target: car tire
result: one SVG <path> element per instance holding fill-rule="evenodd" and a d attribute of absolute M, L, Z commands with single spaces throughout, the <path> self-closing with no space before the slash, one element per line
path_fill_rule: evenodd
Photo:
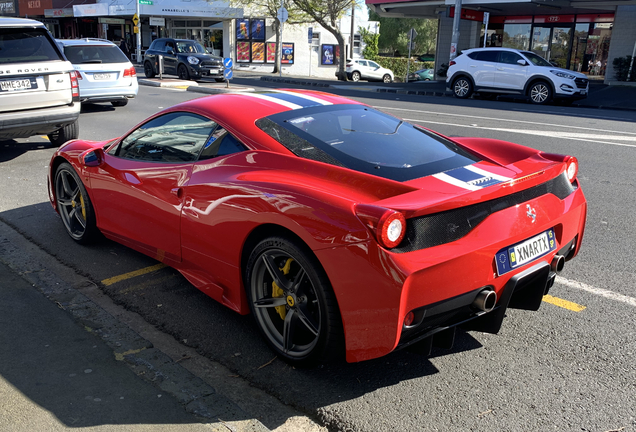
<path fill-rule="evenodd" d="M 225 82 L 225 78 L 215 78 L 215 81 L 221 83 L 221 82 Z"/>
<path fill-rule="evenodd" d="M 152 64 L 148 61 L 147 60 L 144 64 L 144 73 L 147 78 L 154 78 L 155 76 L 154 68 L 153 68 Z"/>
<path fill-rule="evenodd" d="M 69 140 L 77 139 L 79 135 L 79 128 L 78 119 L 72 123 L 67 125 L 60 129 L 48 135 L 48 138 L 51 143 L 56 146 L 60 146 Z"/>
<path fill-rule="evenodd" d="M 532 84 L 528 90 L 528 94 L 530 101 L 534 104 L 542 105 L 550 102 L 552 98 L 552 91 L 550 86 L 547 82 L 543 81 L 539 81 Z"/>
<path fill-rule="evenodd" d="M 361 77 L 361 76 L 360 72 L 356 71 L 354 71 L 351 75 L 351 80 L 355 82 L 356 82 L 360 81 Z"/>
<path fill-rule="evenodd" d="M 128 103 L 128 99 L 122 99 L 124 100 L 112 101 L 111 104 L 115 107 L 122 107 L 127 105 Z"/>
<path fill-rule="evenodd" d="M 179 79 L 184 80 L 190 80 L 190 75 L 186 66 L 182 64 L 178 66 L 178 70 L 177 71 Z"/>
<path fill-rule="evenodd" d="M 344 351 L 344 335 L 338 305 L 330 283 L 321 265 L 309 249 L 300 242 L 278 236 L 264 239 L 251 251 L 244 274 L 246 291 L 250 308 L 259 329 L 269 346 L 282 358 L 293 365 L 306 366 L 340 357 Z"/>
<path fill-rule="evenodd" d="M 73 168 L 69 163 L 64 162 L 57 167 L 55 174 L 54 181 L 55 199 L 56 207 L 64 224 L 66 230 L 73 240 L 81 244 L 85 244 L 94 240 L 98 233 L 94 210 L 89 196 L 80 178 Z"/>
<path fill-rule="evenodd" d="M 385 74 L 382 79 L 383 83 L 391 83 L 392 81 L 392 79 L 390 75 L 389 74 Z"/>
<path fill-rule="evenodd" d="M 452 88 L 454 96 L 461 99 L 465 99 L 470 97 L 473 92 L 473 86 L 471 81 L 467 77 L 461 76 L 454 80 Z"/>

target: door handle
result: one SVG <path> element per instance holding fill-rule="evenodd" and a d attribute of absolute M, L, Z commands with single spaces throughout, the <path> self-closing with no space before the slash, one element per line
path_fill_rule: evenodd
<path fill-rule="evenodd" d="M 171 193 L 177 197 L 177 198 L 181 199 L 183 195 L 183 189 L 179 187 L 177 188 L 173 188 L 171 189 Z"/>
<path fill-rule="evenodd" d="M 498 71 L 502 71 L 505 69 L 503 68 L 497 68 Z"/>

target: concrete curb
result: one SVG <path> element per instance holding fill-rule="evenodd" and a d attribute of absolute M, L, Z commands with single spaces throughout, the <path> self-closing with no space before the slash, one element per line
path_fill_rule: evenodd
<path fill-rule="evenodd" d="M 206 86 L 207 82 L 202 84 L 195 81 L 192 81 L 169 79 L 159 81 L 155 79 L 138 79 L 138 84 L 148 86 L 166 88 L 172 88 L 183 89 L 187 91 L 206 94 L 217 94 L 243 92 L 252 92 L 256 90 L 253 88 L 241 86 L 228 87 L 225 83 L 210 84 L 215 85 L 215 87 Z"/>

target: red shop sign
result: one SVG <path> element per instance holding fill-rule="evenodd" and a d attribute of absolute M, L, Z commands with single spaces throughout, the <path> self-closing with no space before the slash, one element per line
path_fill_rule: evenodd
<path fill-rule="evenodd" d="M 534 17 L 530 16 L 500 16 L 492 17 L 491 15 L 490 22 L 493 23 L 520 24 L 532 23 Z"/>
<path fill-rule="evenodd" d="M 614 22 L 614 14 L 591 14 L 587 15 L 577 15 L 576 22 L 583 23 L 588 22 L 601 23 Z"/>
<path fill-rule="evenodd" d="M 543 23 L 547 24 L 556 23 L 570 23 L 575 22 L 575 15 L 550 15 L 548 16 L 534 16 L 534 23 Z"/>
<path fill-rule="evenodd" d="M 478 11 L 467 9 L 462 8 L 461 19 L 483 22 L 484 12 L 482 11 Z M 455 8 L 451 6 L 449 14 L 449 18 L 454 18 L 454 12 Z"/>

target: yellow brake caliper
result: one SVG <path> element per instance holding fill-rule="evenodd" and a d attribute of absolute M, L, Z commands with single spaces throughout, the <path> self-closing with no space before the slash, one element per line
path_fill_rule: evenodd
<path fill-rule="evenodd" d="M 272 297 L 283 297 L 284 293 L 283 289 L 278 286 L 275 281 L 272 284 Z M 283 321 L 286 316 L 286 309 L 285 305 L 275 307 L 275 309 Z M 286 275 L 289 273 L 293 259 L 289 258 L 286 262 L 283 268 L 279 269 Z"/>
<path fill-rule="evenodd" d="M 80 201 L 82 213 L 84 219 L 86 222 L 86 210 L 85 205 L 82 194 L 80 192 Z"/>

